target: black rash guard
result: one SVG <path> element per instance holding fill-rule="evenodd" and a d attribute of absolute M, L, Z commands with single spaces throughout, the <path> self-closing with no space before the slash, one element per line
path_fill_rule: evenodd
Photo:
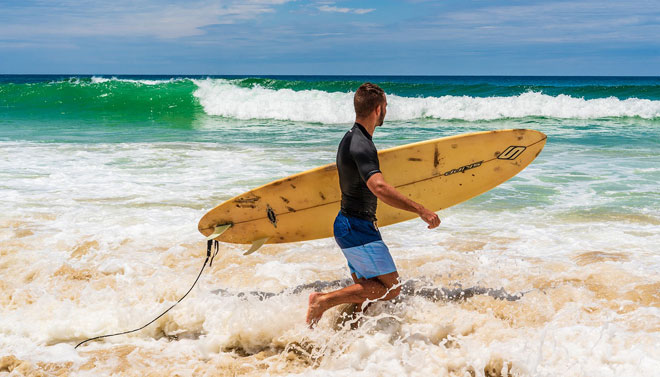
<path fill-rule="evenodd" d="M 352 129 L 346 133 L 339 145 L 336 159 L 342 196 L 341 201 L 341 210 L 343 214 L 371 221 L 376 221 L 377 198 L 369 189 L 366 184 L 367 180 L 374 174 L 380 172 L 377 151 L 371 136 L 361 124 L 355 123 Z"/>

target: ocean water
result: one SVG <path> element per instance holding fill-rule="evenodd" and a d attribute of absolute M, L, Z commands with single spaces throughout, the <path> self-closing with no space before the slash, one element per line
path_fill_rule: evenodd
<path fill-rule="evenodd" d="M 352 77 L 0 76 L 0 375 L 254 376 L 271 375 L 354 376 L 657 376 L 660 365 L 660 78 L 538 77 Z M 140 332 L 74 346 L 86 338 L 140 327 L 178 300 L 193 283 L 206 255 L 205 241 L 197 231 L 198 218 L 222 201 L 269 181 L 334 161 L 337 144 L 353 121 L 352 92 L 364 81 L 378 82 L 388 93 L 387 121 L 373 136 L 378 149 L 473 131 L 518 128 L 536 129 L 549 135 L 547 145 L 537 159 L 518 176 L 479 197 L 439 212 L 441 227 L 429 231 L 420 219 L 381 228 L 405 283 L 419 292 L 454 292 L 432 296 L 407 292 L 396 302 L 378 302 L 370 307 L 356 331 L 341 324 L 341 307 L 329 310 L 315 330 L 304 324 L 308 293 L 349 276 L 344 258 L 332 239 L 265 246 L 253 255 L 243 257 L 244 245 L 221 244 L 220 252 L 188 297 L 170 312 Z"/>

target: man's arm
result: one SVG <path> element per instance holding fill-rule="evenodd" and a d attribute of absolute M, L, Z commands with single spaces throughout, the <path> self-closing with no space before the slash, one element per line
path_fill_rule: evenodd
<path fill-rule="evenodd" d="M 415 213 L 424 221 L 429 224 L 428 228 L 432 229 L 436 227 L 440 224 L 440 219 L 435 213 L 427 209 L 420 204 L 406 197 L 385 181 L 381 173 L 375 173 L 368 179 L 366 183 L 371 192 L 377 197 L 387 204 L 396 208 L 401 209 Z"/>

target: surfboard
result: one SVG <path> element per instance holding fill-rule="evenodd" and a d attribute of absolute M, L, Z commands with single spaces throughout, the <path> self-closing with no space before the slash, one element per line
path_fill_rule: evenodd
<path fill-rule="evenodd" d="M 519 173 L 537 157 L 546 143 L 547 136 L 539 131 L 524 129 L 478 132 L 424 141 L 382 150 L 378 153 L 381 170 L 386 181 L 406 196 L 436 212 L 475 197 L 499 185 Z M 207 238 L 223 242 L 253 245 L 245 254 L 252 253 L 264 244 L 292 242 L 332 237 L 334 219 L 340 209 L 341 195 L 336 165 L 330 164 L 276 180 L 230 199 L 214 208 L 204 215 L 199 222 L 198 229 Z M 394 208 L 379 201 L 376 215 L 379 227 L 385 226 L 416 218 L 416 214 Z"/>

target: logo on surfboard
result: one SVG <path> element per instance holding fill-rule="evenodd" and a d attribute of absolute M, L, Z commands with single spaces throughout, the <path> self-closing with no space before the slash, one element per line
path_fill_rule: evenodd
<path fill-rule="evenodd" d="M 527 148 L 524 146 L 509 146 L 508 148 L 499 155 L 498 155 L 497 159 L 506 160 L 514 160 Z"/>
<path fill-rule="evenodd" d="M 447 176 L 458 173 L 462 173 L 468 170 L 476 168 L 482 165 L 483 161 L 479 161 L 474 163 L 450 170 L 442 174 L 445 176 Z"/>

